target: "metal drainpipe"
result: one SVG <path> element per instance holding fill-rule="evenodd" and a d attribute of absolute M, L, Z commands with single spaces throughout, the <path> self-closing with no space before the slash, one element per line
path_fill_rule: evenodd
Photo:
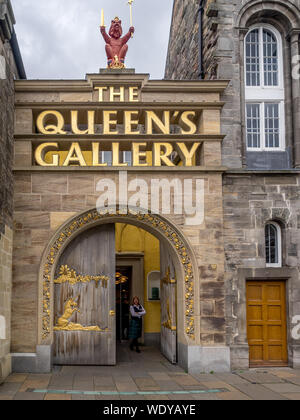
<path fill-rule="evenodd" d="M 204 1 L 206 0 L 200 0 L 199 7 L 199 12 L 198 10 L 199 16 L 199 79 L 202 80 L 204 79 L 204 75 L 203 58 L 203 19 L 204 5 Z"/>
<path fill-rule="evenodd" d="M 18 71 L 20 79 L 27 79 L 26 74 L 23 62 L 18 43 L 15 31 L 13 29 L 12 37 L 11 35 L 10 43 L 13 53 L 16 64 Z"/>

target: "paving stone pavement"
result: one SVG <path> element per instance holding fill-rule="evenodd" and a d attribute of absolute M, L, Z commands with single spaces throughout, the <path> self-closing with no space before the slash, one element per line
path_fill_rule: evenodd
<path fill-rule="evenodd" d="M 189 375 L 179 366 L 170 364 L 155 348 L 144 347 L 141 354 L 131 353 L 127 346 L 123 346 L 118 349 L 118 363 L 115 367 L 103 366 L 61 366 L 54 366 L 52 374 L 24 374 L 12 373 L 0 387 L 0 400 L 100 400 L 104 401 L 141 400 L 175 401 L 180 400 L 198 401 L 207 400 L 217 401 L 232 400 L 300 400 L 300 369 L 282 368 L 255 369 L 230 373 Z"/>

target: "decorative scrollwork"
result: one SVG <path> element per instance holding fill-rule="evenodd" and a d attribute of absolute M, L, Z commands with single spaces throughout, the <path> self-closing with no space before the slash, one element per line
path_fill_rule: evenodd
<path fill-rule="evenodd" d="M 170 267 L 168 267 L 166 274 L 161 280 L 162 283 L 167 284 L 176 284 L 176 279 L 172 279 L 170 275 Z"/>
<path fill-rule="evenodd" d="M 101 275 L 101 276 L 78 275 L 76 271 L 75 270 L 70 268 L 66 265 L 60 266 L 59 277 L 53 281 L 55 282 L 53 283 L 58 284 L 69 283 L 70 285 L 74 285 L 78 283 L 88 283 L 94 281 L 96 284 L 96 288 L 98 288 L 99 283 L 102 282 L 102 287 L 107 288 L 109 279 L 109 278 L 110 277 Z"/>
<path fill-rule="evenodd" d="M 168 298 L 167 303 L 167 313 L 168 317 L 167 321 L 166 321 L 162 323 L 162 326 L 172 331 L 176 331 L 177 329 L 177 327 L 175 326 L 173 326 L 172 318 L 170 310 L 170 302 Z"/>

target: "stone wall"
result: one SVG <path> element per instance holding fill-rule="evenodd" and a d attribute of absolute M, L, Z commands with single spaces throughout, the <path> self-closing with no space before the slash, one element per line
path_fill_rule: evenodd
<path fill-rule="evenodd" d="M 4 333 L 0 339 L 0 384 L 10 372 L 11 368 L 10 354 L 10 330 L 11 294 L 11 280 L 12 240 L 13 189 L 13 176 L 12 172 L 13 152 L 14 103 L 13 74 L 10 67 L 11 54 L 8 45 L 3 43 L 0 38 L 0 54 L 3 66 L 0 81 L 0 319 L 0 323 Z"/>
<path fill-rule="evenodd" d="M 81 103 L 88 110 L 92 99 L 96 100 L 93 84 L 104 86 L 108 83 L 112 86 L 126 78 L 126 84 L 141 85 L 141 101 L 136 107 L 143 107 L 143 103 L 153 102 L 154 110 L 158 102 L 178 103 L 182 99 L 199 103 L 214 102 L 216 106 L 221 93 L 226 87 L 226 83 L 213 82 L 193 83 L 154 81 L 144 80 L 145 76 L 137 74 L 118 74 L 117 78 L 108 74 L 109 79 L 100 75 L 87 75 L 87 81 L 76 81 L 76 86 L 70 81 L 17 81 L 15 85 L 16 91 L 15 186 L 13 271 L 14 275 L 12 322 L 12 336 L 13 366 L 16 371 L 32 370 L 37 371 L 36 361 L 40 347 L 51 347 L 53 335 L 48 339 L 42 319 L 41 310 L 47 302 L 43 294 L 45 286 L 41 272 L 46 261 L 43 256 L 53 235 L 57 235 L 66 221 L 96 207 L 98 180 L 110 179 L 119 184 L 119 168 L 81 167 L 45 167 L 37 166 L 34 159 L 36 110 L 47 109 L 55 94 L 55 107 L 68 115 L 66 106 L 72 109 L 79 95 Z M 216 369 L 229 369 L 229 348 L 226 344 L 223 222 L 222 176 L 220 136 L 219 141 L 204 141 L 200 157 L 202 165 L 198 172 L 196 168 L 185 168 L 180 172 L 177 167 L 168 168 L 152 167 L 144 168 L 128 167 L 128 181 L 142 179 L 146 181 L 149 191 L 143 194 L 151 200 L 150 187 L 152 178 L 173 180 L 175 176 L 182 181 L 196 177 L 204 180 L 205 206 L 205 221 L 199 226 L 189 226 L 185 224 L 185 215 L 170 214 L 165 217 L 179 229 L 187 243 L 187 247 L 195 272 L 195 280 L 189 291 L 196 293 L 191 305 L 195 315 L 191 321 L 195 328 L 191 344 L 187 339 L 190 330 L 186 321 L 189 293 L 185 293 L 188 279 L 182 273 L 182 264 L 176 259 L 178 266 L 178 342 L 182 345 L 178 353 L 185 355 L 180 362 L 188 369 L 200 369 L 200 364 L 191 367 L 191 362 L 199 359 L 197 355 L 191 352 L 198 349 L 209 354 L 212 347 L 220 354 L 220 362 Z M 203 109 L 202 130 L 218 136 L 220 129 L 220 110 Z M 39 134 L 39 141 L 48 141 L 50 137 Z M 152 234 L 161 238 L 158 231 L 153 228 Z"/>
<path fill-rule="evenodd" d="M 12 279 L 12 240 L 13 238 L 12 231 L 7 225 L 5 231 L 0 238 L 0 383 L 8 376 L 11 370 L 10 343 L 11 333 L 10 329 L 11 319 L 11 301 Z"/>
<path fill-rule="evenodd" d="M 174 2 L 172 21 L 166 70 L 165 77 L 167 79 L 197 79 L 199 75 L 199 20 L 198 16 L 199 0 L 182 0 Z"/>
<path fill-rule="evenodd" d="M 172 21 L 166 67 L 165 76 L 166 79 L 200 79 L 198 78 L 215 79 L 217 76 L 217 62 L 215 56 L 219 34 L 218 31 L 218 9 L 215 0 L 181 0 L 174 2 Z M 203 48 L 203 55 L 202 59 L 203 69 L 203 75 L 200 63 L 201 62 L 200 51 L 199 32 L 200 16 L 202 8 Z"/>
<path fill-rule="evenodd" d="M 300 265 L 299 198 L 299 170 L 291 174 L 290 169 L 299 167 L 300 160 L 299 135 L 300 113 L 299 102 L 300 98 L 299 79 L 291 78 L 292 63 L 290 59 L 299 53 L 300 9 L 299 0 L 289 0 L 284 3 L 278 0 L 262 1 L 215 0 L 210 2 L 204 0 L 203 31 L 203 39 L 204 77 L 208 79 L 229 79 L 230 83 L 223 97 L 225 104 L 222 113 L 222 123 L 221 130 L 226 136 L 222 145 L 222 162 L 230 170 L 223 175 L 224 245 L 226 260 L 225 276 L 226 294 L 226 316 L 227 344 L 232 347 L 232 368 L 246 368 L 250 365 L 247 345 L 245 303 L 245 286 L 246 278 L 282 278 L 287 280 L 289 306 L 288 323 L 289 335 L 293 316 L 299 314 L 299 269 Z M 279 159 L 269 162 L 267 154 L 250 153 L 246 151 L 244 126 L 244 60 L 243 40 L 250 26 L 262 22 L 275 26 L 281 33 L 283 42 L 284 78 L 286 97 L 286 148 L 285 167 Z M 184 43 L 185 37 L 181 33 L 181 24 L 188 33 L 188 19 L 181 21 L 173 15 L 173 27 L 171 31 L 170 44 L 166 69 L 166 77 L 188 79 L 199 78 L 199 68 L 192 73 L 189 63 L 190 57 L 198 53 L 197 42 L 191 43 L 187 49 L 179 47 Z M 267 269 L 265 259 L 264 228 L 265 222 L 276 219 L 281 224 L 283 231 L 283 268 Z M 288 335 L 290 365 L 299 364 L 299 345 Z M 197 12 L 194 2 L 186 2 L 185 16 L 192 22 L 196 17 Z M 174 0 L 174 11 L 179 10 L 182 1 Z M 180 67 L 173 51 L 180 53 Z M 251 169 L 262 170 L 254 173 Z M 269 168 L 277 173 L 268 172 Z M 189 70 L 182 71 L 182 66 Z"/>
<path fill-rule="evenodd" d="M 9 1 L 3 0 L 0 3 L 0 329 L 3 333 L 2 336 L 6 338 L 3 340 L 0 333 L 0 384 L 10 372 L 11 368 L 10 355 L 11 301 L 12 277 L 12 236 L 13 214 L 13 170 L 14 136 L 14 79 L 19 77 L 11 45 L 9 41 L 12 34 L 14 19 Z M 3 29 L 5 25 L 5 33 Z"/>
<path fill-rule="evenodd" d="M 299 367 L 299 341 L 294 340 L 291 335 L 293 317 L 300 314 L 300 274 L 300 178 L 299 174 L 267 174 L 261 175 L 245 174 L 227 174 L 223 181 L 225 262 L 226 298 L 227 338 L 232 349 L 232 368 L 248 368 L 247 334 L 245 320 L 246 315 L 245 296 L 246 279 L 268 279 L 273 280 L 278 278 L 287 282 L 288 317 L 288 337 L 290 366 Z M 276 221 L 282 229 L 282 268 L 266 268 L 265 241 L 265 224 L 270 221 Z"/>
<path fill-rule="evenodd" d="M 203 2 L 203 67 L 205 79 L 222 79 L 231 80 L 230 84 L 223 97 L 226 104 L 222 114 L 222 130 L 226 137 L 223 144 L 222 153 L 223 163 L 230 168 L 240 168 L 245 167 L 249 164 L 254 165 L 253 169 L 279 169 L 280 160 L 271 162 L 266 156 L 258 163 L 255 156 L 247 156 L 244 144 L 244 94 L 243 79 L 244 70 L 243 63 L 244 59 L 243 40 L 248 28 L 252 25 L 263 21 L 277 27 L 282 34 L 284 58 L 286 100 L 286 148 L 287 156 L 280 156 L 290 166 L 300 167 L 300 110 L 299 106 L 300 96 L 299 80 L 291 80 L 290 76 L 292 69 L 291 58 L 299 54 L 300 7 L 298 0 L 288 0 L 284 6 L 280 0 L 263 1 L 207 0 Z M 200 1 L 189 1 L 175 0 L 165 77 L 172 79 L 198 79 L 200 74 L 199 61 L 199 18 L 198 13 Z M 191 66 L 191 57 L 198 57 Z"/>
<path fill-rule="evenodd" d="M 8 64 L 6 67 L 6 79 L 0 79 L 0 233 L 4 233 L 5 229 L 5 225 L 12 226 L 13 202 L 13 177 L 12 173 L 13 153 L 13 140 L 14 118 L 14 95 L 13 74 L 10 69 Z M 0 42 L 0 54 L 6 58 L 6 64 L 7 62 L 7 55 L 2 53 L 6 50 L 2 44 L 2 50 Z"/>
<path fill-rule="evenodd" d="M 68 219 L 82 212 L 96 207 L 96 202 L 99 195 L 96 190 L 97 183 L 105 178 L 114 180 L 118 183 L 118 172 L 114 172 L 97 174 L 92 172 L 80 174 L 73 171 L 69 173 L 25 173 L 21 172 L 15 174 L 14 246 L 13 255 L 13 289 L 12 312 L 12 353 L 35 353 L 38 342 L 38 306 L 39 272 L 42 256 L 52 236 Z M 222 177 L 220 173 L 207 173 L 196 177 L 205 179 L 205 214 L 208 215 L 200 229 L 184 225 L 184 216 L 174 215 L 167 216 L 171 221 L 182 230 L 186 238 L 192 245 L 200 272 L 201 284 L 196 280 L 198 295 L 197 303 L 201 308 L 201 313 L 197 314 L 197 342 L 201 342 L 203 346 L 210 345 L 225 345 L 225 305 L 224 278 L 224 258 L 222 228 Z M 133 172 L 128 174 L 128 182 L 141 176 L 150 186 L 153 174 L 146 173 L 142 175 Z M 156 169 L 155 178 L 172 179 L 173 175 L 167 175 Z M 181 181 L 191 178 L 189 174 L 180 174 Z M 184 308 L 179 312 L 184 313 Z"/>

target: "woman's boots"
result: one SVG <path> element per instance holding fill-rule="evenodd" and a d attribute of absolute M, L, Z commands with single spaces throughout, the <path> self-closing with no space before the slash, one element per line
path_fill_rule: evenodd
<path fill-rule="evenodd" d="M 137 353 L 141 353 L 141 351 L 139 347 L 138 341 L 139 340 L 135 339 L 131 341 L 130 346 L 130 350 L 133 351 L 134 351 L 134 347 L 136 347 L 136 351 Z"/>

